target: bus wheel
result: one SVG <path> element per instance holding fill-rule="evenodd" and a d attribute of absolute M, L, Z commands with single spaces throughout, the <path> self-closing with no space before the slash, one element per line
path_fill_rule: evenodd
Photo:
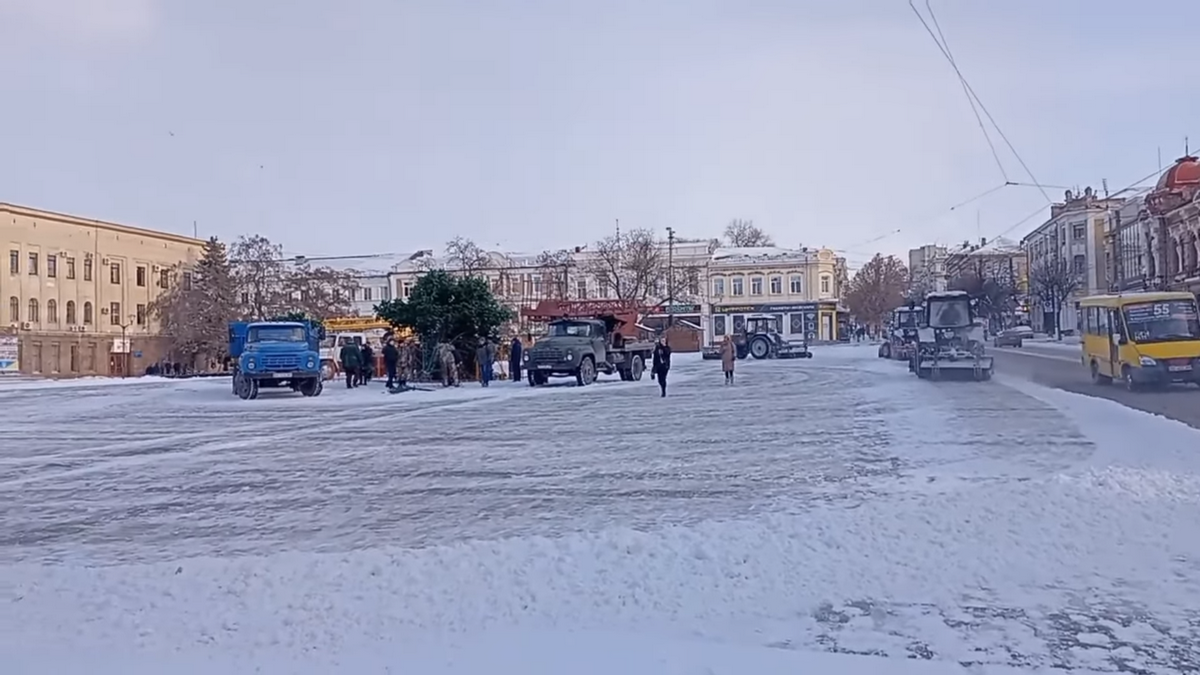
<path fill-rule="evenodd" d="M 1134 379 L 1132 368 L 1127 365 L 1122 367 L 1122 378 L 1127 390 L 1132 392 L 1140 390 L 1140 388 Z"/>

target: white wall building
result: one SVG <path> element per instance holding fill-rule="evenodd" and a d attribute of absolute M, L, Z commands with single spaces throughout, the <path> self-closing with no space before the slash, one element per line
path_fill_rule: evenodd
<path fill-rule="evenodd" d="M 1056 308 L 1059 327 L 1065 331 L 1077 330 L 1078 320 L 1077 304 L 1080 298 L 1090 295 L 1108 292 L 1106 239 L 1116 212 L 1125 202 L 1121 198 L 1108 199 L 1097 197 L 1091 188 L 1087 188 L 1078 196 L 1067 190 L 1064 202 L 1051 205 L 1051 217 L 1023 238 L 1021 244 L 1029 259 L 1032 327 L 1039 331 L 1054 331 Z M 1080 280 L 1078 288 L 1059 308 L 1048 307 L 1037 296 L 1038 288 L 1036 282 L 1039 269 L 1057 260 L 1065 261 Z"/>
<path fill-rule="evenodd" d="M 765 313 L 777 316 L 785 337 L 805 335 L 811 341 L 834 341 L 848 334 L 848 314 L 840 305 L 846 262 L 829 249 L 787 249 L 772 247 L 724 248 L 715 250 L 708 264 L 706 342 L 718 342 L 726 335 L 740 330 L 747 314 Z"/>

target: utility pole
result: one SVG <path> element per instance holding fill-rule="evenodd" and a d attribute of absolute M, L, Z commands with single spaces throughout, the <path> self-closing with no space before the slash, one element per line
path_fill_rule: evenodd
<path fill-rule="evenodd" d="M 668 240 L 668 268 L 667 272 L 668 296 L 668 327 L 673 326 L 674 306 L 673 266 L 673 250 L 675 235 L 673 228 L 667 226 Z"/>

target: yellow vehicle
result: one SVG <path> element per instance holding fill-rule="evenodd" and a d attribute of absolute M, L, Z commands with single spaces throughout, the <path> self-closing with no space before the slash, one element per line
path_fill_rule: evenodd
<path fill-rule="evenodd" d="M 1175 382 L 1200 384 L 1200 319 L 1198 315 L 1196 297 L 1189 292 L 1149 292 L 1091 296 L 1084 299 L 1079 303 L 1083 352 L 1082 362 L 1089 369 L 1093 382 L 1107 384 L 1118 378 L 1132 391 L 1147 385 L 1164 385 Z"/>

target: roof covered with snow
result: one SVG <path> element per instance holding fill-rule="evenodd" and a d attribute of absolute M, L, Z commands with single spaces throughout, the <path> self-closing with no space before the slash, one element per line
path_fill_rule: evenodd
<path fill-rule="evenodd" d="M 415 257 L 419 257 L 422 251 L 415 252 L 370 254 L 354 256 L 296 256 L 288 259 L 288 264 L 295 265 L 308 264 L 321 267 L 329 267 L 344 271 L 353 271 L 364 277 L 377 276 L 382 277 L 402 266 Z"/>
<path fill-rule="evenodd" d="M 778 247 L 723 247 L 715 250 L 710 258 L 713 263 L 743 264 L 767 262 L 808 262 L 817 259 L 817 251 L 809 249 L 789 249 Z"/>

